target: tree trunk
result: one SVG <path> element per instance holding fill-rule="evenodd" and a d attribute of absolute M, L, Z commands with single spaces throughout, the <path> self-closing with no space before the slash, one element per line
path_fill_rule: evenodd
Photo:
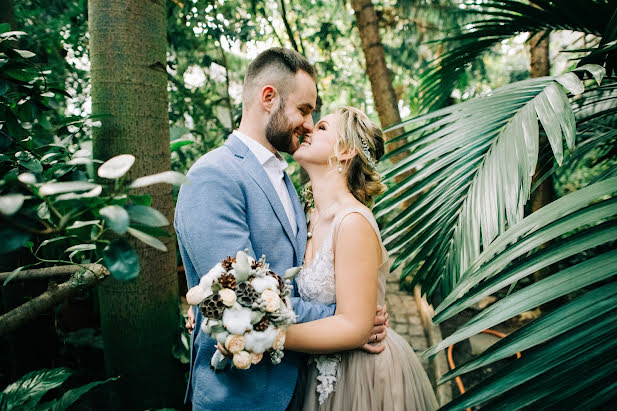
<path fill-rule="evenodd" d="M 400 114 L 398 110 L 398 100 L 393 87 L 391 74 L 386 64 L 385 55 L 379 31 L 377 14 L 371 0 L 353 0 L 352 2 L 366 63 L 366 71 L 369 77 L 376 110 L 382 127 L 388 127 L 401 121 Z M 390 133 L 385 137 L 389 139 L 402 134 L 402 129 Z M 388 145 L 390 150 L 394 149 L 397 145 Z M 396 157 L 393 161 L 397 161 Z"/>
<path fill-rule="evenodd" d="M 536 78 L 550 75 L 549 46 L 549 33 L 542 31 L 531 35 L 529 40 L 530 50 L 530 75 L 532 78 Z"/>
<path fill-rule="evenodd" d="M 92 114 L 112 114 L 102 120 L 102 127 L 93 129 L 93 150 L 95 158 L 105 160 L 118 154 L 133 153 L 137 159 L 130 172 L 129 179 L 170 169 L 170 158 L 166 62 L 166 13 L 165 0 L 153 0 L 146 2 L 135 0 L 90 0 L 88 13 L 92 88 Z M 176 341 L 179 316 L 178 280 L 176 273 L 175 237 L 161 239 L 169 250 L 166 254 L 138 242 L 133 242 L 139 256 L 141 270 L 138 280 L 123 283 L 111 277 L 99 287 L 101 326 L 104 340 L 106 369 L 110 375 L 121 375 L 123 391 L 120 395 L 126 409 L 141 409 L 177 406 L 181 405 L 184 382 L 179 362 L 172 357 L 172 348 Z M 169 220 L 173 221 L 173 204 L 171 186 L 158 184 L 148 189 L 152 197 L 152 206 L 161 211 Z"/>
<path fill-rule="evenodd" d="M 532 78 L 542 77 L 550 75 L 549 44 L 549 34 L 546 32 L 539 32 L 531 35 L 529 40 L 530 52 L 530 74 Z M 546 178 L 531 194 L 531 212 L 535 212 L 555 199 L 555 193 L 552 178 Z M 551 159 L 553 158 L 548 140 L 545 134 L 541 134 L 539 144 L 540 149 L 539 158 Z M 534 273 L 534 279 L 538 281 L 550 274 L 550 268 L 546 268 Z M 540 178 L 541 169 L 543 165 L 539 160 L 533 180 Z M 547 171 L 546 167 L 543 171 Z"/>

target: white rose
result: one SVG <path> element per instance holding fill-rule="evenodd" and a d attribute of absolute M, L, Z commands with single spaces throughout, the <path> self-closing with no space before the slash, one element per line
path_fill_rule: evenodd
<path fill-rule="evenodd" d="M 238 353 L 234 354 L 233 359 L 233 363 L 236 368 L 241 369 L 246 369 L 250 368 L 252 361 L 251 354 L 246 351 L 241 351 Z"/>
<path fill-rule="evenodd" d="M 224 310 L 223 316 L 222 320 L 225 327 L 230 333 L 240 335 L 244 334 L 244 332 L 252 329 L 251 318 L 251 310 L 247 308 L 239 307 L 234 306 L 234 308 L 229 308 Z"/>
<path fill-rule="evenodd" d="M 272 348 L 279 350 L 279 349 L 283 349 L 286 337 L 286 331 L 282 329 L 279 329 L 274 342 Z"/>
<path fill-rule="evenodd" d="M 251 284 L 257 293 L 261 293 L 267 289 L 271 289 L 274 290 L 278 288 L 278 280 L 271 276 L 267 275 L 263 277 L 257 277 L 252 280 Z"/>
<path fill-rule="evenodd" d="M 226 288 L 222 288 L 218 293 L 221 298 L 222 302 L 228 307 L 232 307 L 236 301 L 236 295 L 234 291 L 230 289 Z"/>
<path fill-rule="evenodd" d="M 193 287 L 187 292 L 186 297 L 187 303 L 191 305 L 198 305 L 203 301 L 209 296 L 207 292 L 203 288 L 198 285 L 198 286 Z"/>
<path fill-rule="evenodd" d="M 251 363 L 253 364 L 257 364 L 261 361 L 263 357 L 263 353 L 258 353 L 260 354 L 255 353 L 251 353 Z"/>
<path fill-rule="evenodd" d="M 235 335 L 231 334 L 227 336 L 224 344 L 225 348 L 230 352 L 236 354 L 243 350 L 245 346 L 245 341 L 243 335 Z"/>
<path fill-rule="evenodd" d="M 272 290 L 268 289 L 261 294 L 261 298 L 266 304 L 266 309 L 265 307 L 266 312 L 273 312 L 279 309 L 281 304 L 281 300 L 277 292 Z"/>

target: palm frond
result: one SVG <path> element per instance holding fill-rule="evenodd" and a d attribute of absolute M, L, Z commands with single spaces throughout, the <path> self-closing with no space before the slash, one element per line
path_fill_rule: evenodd
<path fill-rule="evenodd" d="M 461 276 L 496 237 L 522 220 L 526 201 L 529 197 L 532 176 L 535 171 L 539 148 L 539 121 L 547 135 L 554 155 L 559 164 L 563 158 L 563 139 L 570 150 L 575 146 L 575 118 L 563 87 L 576 94 L 583 92 L 583 83 L 572 72 L 561 76 L 531 79 L 506 86 L 487 96 L 479 98 L 401 123 L 396 127 L 415 126 L 413 130 L 400 137 L 409 140 L 389 155 L 410 151 L 410 155 L 392 166 L 385 174 L 385 178 L 393 178 L 412 169 L 418 170 L 411 176 L 390 188 L 375 206 L 375 213 L 378 218 L 394 210 L 422 191 L 424 195 L 385 226 L 382 232 L 384 243 L 390 252 L 398 255 L 392 269 L 406 262 L 403 277 L 422 265 L 422 277 L 414 276 L 414 283 L 420 281 L 423 291 L 431 296 L 440 283 L 440 294 L 445 297 L 460 280 Z M 598 66 L 589 66 L 591 70 L 597 74 Z"/>
<path fill-rule="evenodd" d="M 470 361 L 444 376 L 443 382 L 522 351 L 522 357 L 448 404 L 442 409 L 461 409 L 480 404 L 492 409 L 542 408 L 550 404 L 554 405 L 575 398 L 577 406 L 583 407 L 588 399 L 594 404 L 604 403 L 616 394 L 603 391 L 604 387 L 617 372 L 617 281 L 617 250 L 609 246 L 607 251 L 572 265 L 505 297 L 481 312 L 440 343 L 422 354 L 428 356 L 523 312 L 572 293 L 583 294 L 514 332 Z M 501 235 L 482 253 L 453 291 L 436 310 L 435 322 L 440 322 L 451 317 L 482 298 L 514 283 L 538 270 L 577 254 L 617 242 L 617 177 L 591 185 L 561 198 L 530 215 Z M 539 249 L 540 244 L 560 238 L 548 247 Z"/>
<path fill-rule="evenodd" d="M 433 109 L 443 106 L 455 85 L 468 66 L 493 46 L 520 33 L 559 30 L 570 30 L 603 37 L 598 47 L 592 49 L 586 59 L 581 61 L 581 65 L 590 63 L 605 65 L 609 74 L 616 68 L 617 53 L 612 49 L 616 34 L 611 26 L 617 19 L 617 9 L 614 3 L 608 0 L 564 0 L 560 1 L 540 0 L 527 3 L 516 0 L 495 0 L 484 2 L 464 2 L 461 7 L 479 17 L 475 22 L 466 25 L 464 33 L 438 40 L 441 44 L 453 46 L 431 63 L 428 69 L 422 74 L 419 90 L 419 103 L 423 109 Z"/>

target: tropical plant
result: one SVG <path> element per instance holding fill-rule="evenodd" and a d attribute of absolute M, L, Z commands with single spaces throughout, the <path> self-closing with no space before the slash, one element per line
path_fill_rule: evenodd
<path fill-rule="evenodd" d="M 110 378 L 104 381 L 96 381 L 68 390 L 59 398 L 51 399 L 43 403 L 39 403 L 45 395 L 50 391 L 60 386 L 72 375 L 72 371 L 66 368 L 62 367 L 54 369 L 44 369 L 31 372 L 6 387 L 0 394 L 0 411 L 6 411 L 13 410 L 62 411 L 67 409 L 77 401 L 87 392 L 95 387 L 117 379 L 118 377 Z"/>
<path fill-rule="evenodd" d="M 378 216 L 394 215 L 381 231 L 387 248 L 397 257 L 393 268 L 403 265 L 402 278 L 412 275 L 411 286 L 416 284 L 438 305 L 434 321 L 439 324 L 489 295 L 505 291 L 506 297 L 482 311 L 424 355 L 431 356 L 447 347 L 524 312 L 552 301 L 558 306 L 500 341 L 480 355 L 444 376 L 442 382 L 520 352 L 522 357 L 443 407 L 460 410 L 476 405 L 499 409 L 553 409 L 574 404 L 586 410 L 604 405 L 615 397 L 614 384 L 617 373 L 616 326 L 617 222 L 617 82 L 613 76 L 616 6 L 604 0 L 555 2 L 541 0 L 532 5 L 516 1 L 496 1 L 468 4 L 475 9 L 489 7 L 489 17 L 458 37 L 467 42 L 443 55 L 439 66 L 424 76 L 428 101 L 446 96 L 466 63 L 476 57 L 487 46 L 522 31 L 568 28 L 599 36 L 594 45 L 574 66 L 574 70 L 559 76 L 537 78 L 514 83 L 483 96 L 405 121 L 396 127 L 409 129 L 398 138 L 405 144 L 387 155 L 409 154 L 384 173 L 389 180 L 414 168 L 417 172 L 392 186 L 374 208 Z M 525 205 L 531 192 L 544 180 L 563 169 L 578 169 L 585 162 L 595 171 L 557 200 L 526 216 Z M 554 273 L 536 282 L 520 282 L 538 270 L 550 266 L 555 267 Z M 540 133 L 546 134 L 553 158 L 538 158 Z M 548 164 L 532 182 L 537 164 Z M 417 200 L 401 212 L 399 207 L 417 195 Z"/>
<path fill-rule="evenodd" d="M 481 2 L 465 1 L 456 9 L 457 13 L 467 14 L 469 19 L 464 31 L 437 41 L 449 49 L 435 59 L 427 70 L 422 73 L 419 86 L 420 106 L 424 108 L 438 108 L 444 105 L 453 89 L 470 65 L 474 63 L 496 44 L 520 33 L 559 30 L 570 30 L 595 37 L 596 47 L 572 51 L 588 53 L 584 59 L 580 60 L 580 65 L 591 63 L 604 65 L 609 76 L 617 69 L 616 61 L 617 21 L 614 2 L 610 0 L 567 0 L 563 1 L 543 0 L 535 0 L 528 2 L 517 0 L 490 0 Z"/>
<path fill-rule="evenodd" d="M 53 111 L 48 100 L 61 90 L 48 87 L 46 77 L 41 69 L 31 61 L 35 53 L 14 48 L 8 41 L 24 36 L 25 32 L 2 32 L 0 36 L 1 58 L 0 77 L 2 93 L 0 97 L 0 130 L 3 153 L 0 157 L 0 218 L 3 222 L 0 238 L 0 253 L 5 255 L 26 247 L 33 262 L 18 266 L 3 282 L 8 282 L 22 270 L 50 263 L 76 264 L 82 261 L 93 262 L 103 260 L 112 275 L 123 280 L 135 278 L 140 271 L 135 252 L 125 239 L 117 236 L 129 234 L 147 244 L 163 251 L 166 247 L 155 237 L 168 234 L 157 228 L 170 224 L 160 212 L 150 207 L 149 195 L 131 195 L 131 190 L 158 183 L 180 184 L 187 180 L 182 174 L 170 171 L 129 181 L 123 178 L 136 159 L 128 153 L 103 162 L 91 158 L 91 153 L 75 136 L 99 125 L 97 121 L 99 117 L 65 117 L 57 125 L 50 122 L 48 112 Z M 66 256 L 52 258 L 45 255 L 45 247 L 61 245 L 65 247 L 58 254 Z M 111 238 L 108 232 L 114 232 L 117 237 Z"/>

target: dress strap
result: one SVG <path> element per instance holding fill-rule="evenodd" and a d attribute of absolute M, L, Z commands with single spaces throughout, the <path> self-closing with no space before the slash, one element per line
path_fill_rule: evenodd
<path fill-rule="evenodd" d="M 353 213 L 357 213 L 362 215 L 371 225 L 377 236 L 380 246 L 382 250 L 382 263 L 388 260 L 388 256 L 387 252 L 384 247 L 382 242 L 379 228 L 375 219 L 372 213 L 368 208 L 364 207 L 352 207 L 344 210 L 338 213 L 335 217 L 332 224 L 331 236 L 330 240 L 332 245 L 332 250 L 334 254 L 335 249 L 336 239 L 340 225 L 343 219 L 348 215 Z"/>

